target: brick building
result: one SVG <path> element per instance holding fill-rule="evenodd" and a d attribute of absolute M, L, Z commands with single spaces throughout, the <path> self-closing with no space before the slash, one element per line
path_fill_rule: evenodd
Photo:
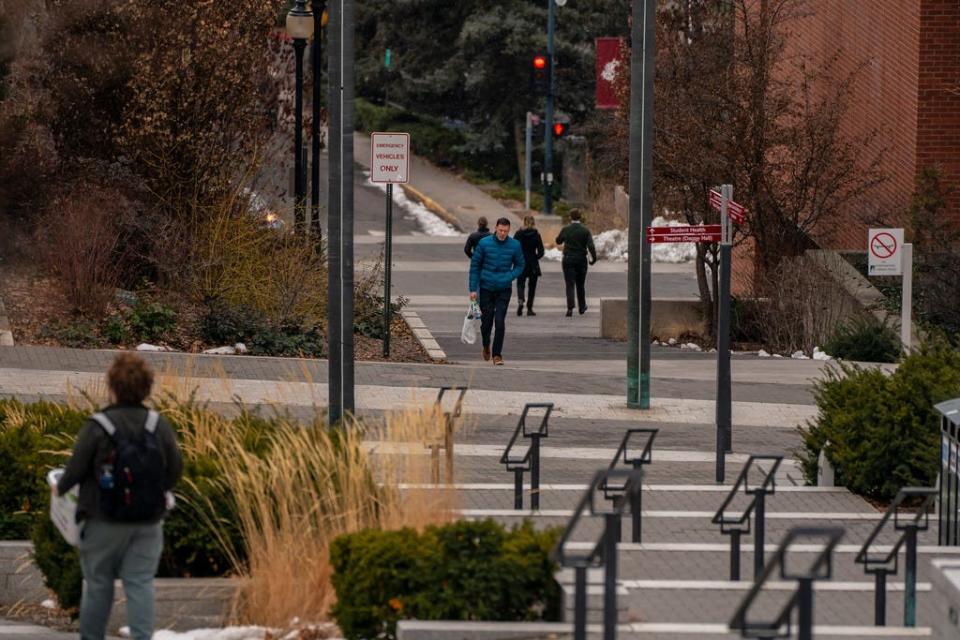
<path fill-rule="evenodd" d="M 875 151 L 883 150 L 882 169 L 888 180 L 870 196 L 839 215 L 842 223 L 827 225 L 813 239 L 824 249 L 865 250 L 867 225 L 881 221 L 891 226 L 909 226 L 906 214 L 917 173 L 925 167 L 939 167 L 948 185 L 960 186 L 960 0 L 809 0 L 810 13 L 791 25 L 788 55 L 797 53 L 819 60 L 841 48 L 839 70 L 849 72 L 864 64 L 843 132 L 854 135 L 870 128 L 881 131 Z M 960 226 L 960 188 L 950 197 L 948 214 Z M 740 252 L 740 290 L 747 285 L 749 246 Z"/>

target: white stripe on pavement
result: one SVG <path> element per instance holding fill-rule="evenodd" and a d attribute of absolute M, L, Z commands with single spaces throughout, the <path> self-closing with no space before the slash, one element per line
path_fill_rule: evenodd
<path fill-rule="evenodd" d="M 617 452 L 616 448 L 557 447 L 541 446 L 540 451 L 541 458 L 596 460 L 610 461 Z M 712 463 L 715 459 L 715 453 L 681 450 L 656 450 L 653 455 L 654 462 L 681 462 Z M 455 455 L 467 457 L 500 457 L 505 449 L 505 445 L 470 444 L 455 444 L 454 449 Z M 412 454 L 427 452 L 422 443 L 380 443 L 367 441 L 365 445 L 380 453 L 393 454 L 399 453 Z M 750 456 L 746 454 L 727 454 L 726 461 L 732 463 L 745 463 Z M 780 466 L 798 466 L 798 461 L 785 458 Z"/>
<path fill-rule="evenodd" d="M 766 511 L 765 516 L 766 520 L 817 520 L 821 521 L 836 520 L 859 521 L 877 521 L 884 515 L 880 513 L 827 512 L 778 512 Z M 465 517 L 478 518 L 503 518 L 512 517 L 535 518 L 558 517 L 569 518 L 573 516 L 573 510 L 563 509 L 550 510 L 542 509 L 537 511 L 527 510 L 499 509 L 461 509 L 453 511 Z M 651 518 L 701 519 L 711 520 L 716 513 L 712 511 L 647 510 L 642 511 L 643 516 Z M 734 518 L 739 516 L 740 512 L 727 512 L 728 517 Z"/>
<path fill-rule="evenodd" d="M 451 488 L 464 491 L 486 490 L 493 491 L 513 491 L 516 486 L 512 483 L 454 483 L 453 485 L 424 483 L 402 483 L 397 486 L 400 490 L 410 489 L 444 489 Z M 732 485 L 660 484 L 643 484 L 643 491 L 672 492 L 706 492 L 727 493 L 732 489 Z M 842 487 L 792 486 L 777 486 L 776 493 L 788 492 L 793 493 L 832 493 L 848 495 L 849 491 Z M 588 488 L 588 484 L 564 484 L 540 483 L 540 492 L 582 492 Z M 524 491 L 528 494 L 531 490 L 530 484 L 524 484 Z M 459 454 L 459 446 L 455 446 L 455 454 Z"/>
<path fill-rule="evenodd" d="M 704 552 L 730 552 L 730 543 L 639 543 L 619 542 L 618 549 L 623 552 L 679 552 L 683 553 Z M 921 554 L 940 555 L 960 555 L 960 547 L 944 547 L 933 545 L 918 545 L 917 552 Z M 823 550 L 823 545 L 809 544 L 796 544 L 789 547 L 790 552 L 807 553 L 819 552 Z M 584 542 L 574 541 L 565 544 L 565 548 L 576 551 L 585 550 L 593 550 L 596 546 L 596 542 Z M 835 553 L 859 553 L 862 545 L 848 544 L 842 544 L 835 547 Z M 871 549 L 876 553 L 888 552 L 892 549 L 892 545 L 874 545 Z M 743 543 L 740 551 L 752 552 L 755 548 L 752 543 Z M 905 553 L 905 549 L 901 548 L 900 553 Z M 774 551 L 771 547 L 768 551 Z"/>
<path fill-rule="evenodd" d="M 829 625 L 814 625 L 812 630 L 815 637 L 832 636 L 863 638 L 870 638 L 893 637 L 897 638 L 910 637 L 929 637 L 933 634 L 930 627 L 916 627 L 912 628 L 902 627 L 851 626 Z M 639 622 L 619 627 L 625 630 L 636 633 L 681 634 L 690 635 L 722 635 L 729 636 L 733 633 L 726 624 L 698 623 L 661 623 Z M 596 633 L 600 633 L 601 627 L 597 625 Z"/>
<path fill-rule="evenodd" d="M 627 589 L 644 590 L 688 590 L 692 589 L 718 591 L 748 591 L 755 585 L 750 581 L 710 580 L 619 580 L 617 585 Z M 819 591 L 842 592 L 875 592 L 875 581 L 819 581 L 814 583 L 814 590 Z M 764 591 L 797 591 L 797 581 L 769 581 L 764 583 Z M 905 582 L 887 582 L 888 591 L 905 591 Z M 917 592 L 928 592 L 932 590 L 931 582 L 917 582 Z M 602 593 L 603 586 L 593 587 Z M 592 589 L 588 586 L 588 592 Z"/>

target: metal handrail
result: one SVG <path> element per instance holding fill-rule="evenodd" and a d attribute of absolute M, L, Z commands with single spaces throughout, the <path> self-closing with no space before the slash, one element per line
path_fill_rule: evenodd
<path fill-rule="evenodd" d="M 744 638 L 767 638 L 790 637 L 792 633 L 792 612 L 798 610 L 798 640 L 812 640 L 813 608 L 813 592 L 812 583 L 817 580 L 829 580 L 832 575 L 832 553 L 844 534 L 844 528 L 812 528 L 798 527 L 790 530 L 782 541 L 773 557 L 736 610 L 729 624 L 730 630 L 739 630 Z M 769 579 L 778 568 L 780 580 L 796 580 L 799 586 L 773 621 L 761 622 L 748 621 L 747 616 L 751 607 Z M 820 538 L 825 540 L 824 547 L 807 572 L 794 574 L 788 571 L 785 559 L 790 547 L 799 538 Z"/>
<path fill-rule="evenodd" d="M 616 635 L 617 613 L 616 609 L 617 549 L 622 512 L 627 504 L 635 504 L 632 496 L 642 488 L 642 467 L 629 470 L 611 469 L 597 471 L 586 491 L 581 498 L 572 516 L 551 553 L 551 558 L 564 568 L 572 568 L 575 572 L 574 640 L 586 640 L 586 609 L 587 569 L 596 566 L 604 566 L 604 611 L 603 616 L 604 640 L 614 640 Z M 583 515 L 588 512 L 592 516 L 603 516 L 605 521 L 604 532 L 589 553 L 572 556 L 566 555 L 565 548 Z M 628 499 L 612 505 L 610 510 L 598 509 L 595 497 L 602 485 L 612 479 L 624 479 L 624 494 Z"/>
<path fill-rule="evenodd" d="M 636 470 L 652 462 L 652 446 L 659 429 L 649 428 L 634 428 L 627 430 L 608 468 L 610 470 L 616 469 L 619 462 Z M 642 539 L 642 487 L 633 494 L 635 503 L 631 505 L 631 539 L 633 543 L 640 543 Z M 613 487 L 605 480 L 600 487 L 606 500 L 622 501 L 626 486 Z M 648 436 L 639 456 L 631 456 L 629 452 L 629 444 L 631 439 L 640 435 Z"/>
<path fill-rule="evenodd" d="M 531 507 L 534 511 L 539 509 L 539 489 L 540 467 L 539 463 L 540 439 L 548 437 L 548 421 L 554 407 L 553 403 L 527 403 L 524 407 L 515 430 L 501 456 L 499 462 L 505 465 L 506 469 L 513 472 L 515 477 L 515 484 L 514 509 L 523 510 L 523 472 L 531 471 Z M 510 457 L 517 440 L 521 437 L 531 440 L 525 454 L 521 458 Z M 527 431 L 527 420 L 530 410 L 540 410 L 544 411 L 536 430 Z"/>
<path fill-rule="evenodd" d="M 915 626 L 916 602 L 916 561 L 917 533 L 929 529 L 929 512 L 939 494 L 939 487 L 907 487 L 901 489 L 859 551 L 855 559 L 856 563 L 864 565 L 865 573 L 875 575 L 875 625 L 883 627 L 886 623 L 886 579 L 888 575 L 896 575 L 898 571 L 899 551 L 906 544 L 906 560 L 904 626 Z M 884 557 L 871 557 L 871 548 L 879 535 L 892 517 L 894 529 L 903 533 Z M 900 520 L 900 508 L 904 501 L 923 498 L 918 510 L 905 523 Z"/>
<path fill-rule="evenodd" d="M 454 447 L 453 442 L 454 422 L 462 416 L 464 396 L 469 388 L 465 386 L 443 386 L 438 389 L 438 394 L 434 404 L 435 408 L 444 413 L 444 425 L 443 442 L 426 443 L 425 445 L 431 452 L 432 479 L 434 484 L 440 484 L 440 471 L 439 450 L 444 448 L 446 461 L 446 484 L 452 484 L 454 479 Z M 460 392 L 451 411 L 443 411 L 443 400 L 446 392 Z"/>
<path fill-rule="evenodd" d="M 712 519 L 712 524 L 720 524 L 721 534 L 731 535 L 731 580 L 740 580 L 740 536 L 745 533 L 749 534 L 751 529 L 751 516 L 756 513 L 754 561 L 754 578 L 756 579 L 763 573 L 765 549 L 765 496 L 775 494 L 775 475 L 783 459 L 781 455 L 751 455 L 748 459 L 731 489 Z M 727 517 L 726 511 L 742 487 L 746 495 L 752 495 L 753 499 L 744 511 L 736 518 Z M 754 464 L 763 461 L 771 461 L 772 465 L 769 471 L 765 472 L 764 480 L 760 485 L 753 488 L 749 486 L 749 472 Z"/>

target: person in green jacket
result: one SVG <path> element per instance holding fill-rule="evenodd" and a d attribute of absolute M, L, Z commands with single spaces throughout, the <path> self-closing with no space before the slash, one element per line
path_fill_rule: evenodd
<path fill-rule="evenodd" d="M 587 255 L 589 251 L 590 258 L 589 265 L 593 265 L 597 259 L 596 251 L 591 232 L 581 221 L 581 213 L 577 208 L 570 212 L 571 223 L 563 227 L 556 239 L 556 244 L 563 246 L 562 268 L 566 287 L 567 309 L 566 316 L 571 318 L 574 306 L 574 291 L 576 291 L 576 300 L 579 314 L 584 314 L 587 309 L 585 291 L 585 283 L 588 267 Z"/>

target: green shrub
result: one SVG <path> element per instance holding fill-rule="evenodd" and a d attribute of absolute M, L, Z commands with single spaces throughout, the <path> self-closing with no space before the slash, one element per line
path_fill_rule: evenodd
<path fill-rule="evenodd" d="M 538 533 L 528 521 L 511 532 L 492 520 L 479 522 L 458 522 L 440 527 L 429 527 L 421 535 L 410 529 L 395 531 L 368 530 L 338 537 L 331 546 L 330 557 L 335 573 L 331 579 L 338 595 L 332 613 L 346 638 L 396 638 L 396 623 L 402 619 L 440 620 L 521 620 L 556 619 L 559 613 L 560 590 L 554 578 L 556 567 L 548 555 L 557 539 L 558 529 Z"/>
<path fill-rule="evenodd" d="M 28 539 L 35 520 L 47 518 L 48 492 L 45 476 L 51 468 L 63 465 L 71 447 L 73 439 L 86 419 L 85 413 L 48 402 L 37 402 L 26 405 L 16 400 L 0 400 L 0 468 L 8 470 L 0 475 L 0 539 L 13 540 Z"/>
<path fill-rule="evenodd" d="M 900 354 L 900 340 L 897 332 L 885 322 L 881 322 L 871 315 L 863 315 L 839 326 L 825 344 L 823 348 L 826 353 L 836 358 L 864 362 L 878 362 L 891 363 L 896 361 Z"/>
<path fill-rule="evenodd" d="M 131 329 L 138 340 L 150 343 L 164 340 L 167 336 L 173 332 L 177 325 L 177 311 L 159 302 L 140 303 L 130 311 L 128 318 Z"/>
<path fill-rule="evenodd" d="M 35 524 L 31 536 L 33 547 L 33 559 L 42 573 L 46 586 L 54 592 L 61 608 L 70 613 L 73 618 L 77 618 L 82 592 L 82 576 L 78 550 L 65 542 L 50 518 L 39 518 Z M 45 503 L 44 508 L 48 508 L 49 503 Z"/>
<path fill-rule="evenodd" d="M 83 318 L 76 318 L 71 320 L 57 321 L 44 325 L 40 331 L 40 338 L 53 338 L 62 346 L 70 348 L 85 348 L 98 346 L 99 341 L 95 325 L 91 322 Z"/>
<path fill-rule="evenodd" d="M 235 306 L 219 300 L 215 300 L 207 302 L 200 324 L 201 338 L 206 344 L 215 345 L 233 345 L 237 343 L 249 343 L 252 337 L 267 323 L 263 315 L 251 309 Z"/>
<path fill-rule="evenodd" d="M 107 318 L 102 327 L 101 332 L 104 338 L 110 343 L 114 345 L 121 345 L 130 344 L 133 340 L 133 336 L 123 315 L 119 313 L 113 313 Z"/>
<path fill-rule="evenodd" d="M 275 326 L 268 326 L 260 328 L 252 337 L 248 346 L 250 353 L 254 355 L 322 357 L 325 351 L 325 335 L 320 327 L 316 326 L 305 327 L 296 322 L 288 321 Z"/>
<path fill-rule="evenodd" d="M 938 337 L 929 340 L 900 362 L 898 369 L 889 376 L 879 369 L 840 363 L 838 369 L 830 367 L 827 379 L 814 383 L 814 395 L 818 408 L 818 417 L 802 432 L 803 446 L 798 453 L 806 480 L 811 483 L 816 482 L 818 456 L 825 443 L 829 441 L 826 453 L 837 474 L 837 482 L 857 493 L 876 500 L 889 501 L 904 486 L 933 486 L 936 481 L 939 451 L 939 422 L 933 407 L 937 403 L 960 395 L 960 354 L 946 339 Z"/>

